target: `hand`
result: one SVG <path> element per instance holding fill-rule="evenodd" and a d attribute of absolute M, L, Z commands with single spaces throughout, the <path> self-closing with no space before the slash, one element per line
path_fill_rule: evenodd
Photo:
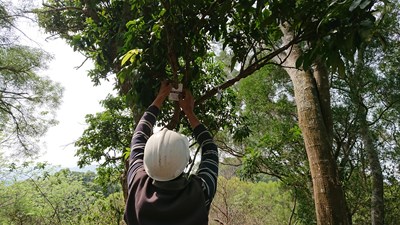
<path fill-rule="evenodd" d="M 172 89 L 172 83 L 168 82 L 170 81 L 165 80 L 161 82 L 161 85 L 158 93 L 157 98 L 161 98 L 165 99 L 167 96 L 168 98 L 168 96 Z"/>
<path fill-rule="evenodd" d="M 152 105 L 154 105 L 160 109 L 163 103 L 168 96 L 172 89 L 172 84 L 170 83 L 166 80 L 165 80 L 161 82 L 161 85 L 158 93 L 157 96 L 153 102 Z"/>
<path fill-rule="evenodd" d="M 193 111 L 194 109 L 194 99 L 190 91 L 186 89 L 185 88 L 183 95 L 183 99 L 182 97 L 179 101 L 179 104 L 181 108 L 185 114 L 190 124 L 193 129 L 199 125 L 200 123 L 200 122 L 196 116 Z"/>
<path fill-rule="evenodd" d="M 191 93 L 188 89 L 185 89 L 183 93 L 182 98 L 179 99 L 179 104 L 181 108 L 186 115 L 191 114 L 193 114 L 194 106 L 194 99 Z"/>

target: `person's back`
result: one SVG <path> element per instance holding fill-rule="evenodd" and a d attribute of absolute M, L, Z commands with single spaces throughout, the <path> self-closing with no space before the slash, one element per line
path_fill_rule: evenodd
<path fill-rule="evenodd" d="M 159 184 L 147 175 L 144 169 L 140 169 L 136 174 L 133 183 L 133 190 L 136 190 L 135 196 L 128 199 L 127 210 L 136 212 L 127 215 L 129 224 L 159 225 L 183 225 L 196 224 L 203 225 L 208 224 L 208 213 L 204 203 L 205 201 L 204 195 L 201 194 L 202 190 L 200 182 L 197 177 L 188 179 L 182 176 L 170 182 L 162 182 L 166 184 Z"/>
<path fill-rule="evenodd" d="M 151 137 L 152 130 L 163 102 L 170 91 L 170 87 L 164 83 L 157 97 L 144 114 L 136 128 L 132 140 L 131 146 L 130 165 L 128 173 L 128 196 L 125 213 L 125 220 L 128 225 L 134 224 L 149 225 L 180 225 L 203 225 L 208 224 L 208 214 L 212 200 L 215 194 L 218 170 L 218 157 L 217 148 L 205 126 L 200 123 L 193 112 L 193 98 L 188 91 L 184 100 L 180 100 L 180 105 L 193 129 L 193 133 L 202 150 L 201 161 L 196 175 L 192 175 L 188 178 L 182 173 L 189 160 L 188 153 L 188 142 L 173 131 L 163 130 Z"/>

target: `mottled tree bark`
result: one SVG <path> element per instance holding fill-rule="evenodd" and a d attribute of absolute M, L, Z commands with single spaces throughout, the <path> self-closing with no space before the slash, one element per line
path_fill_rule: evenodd
<path fill-rule="evenodd" d="M 333 137 L 333 122 L 331 106 L 330 85 L 329 80 L 329 76 L 328 71 L 325 65 L 322 61 L 319 60 L 315 63 L 313 75 L 315 79 L 317 87 L 318 93 L 322 116 L 327 131 L 327 135 L 330 143 L 330 145 L 332 145 Z"/>
<path fill-rule="evenodd" d="M 368 108 L 365 104 L 364 99 L 360 90 L 364 85 L 362 68 L 364 67 L 364 45 L 358 53 L 354 74 L 351 75 L 350 83 L 349 84 L 351 93 L 350 98 L 351 96 L 352 101 L 359 110 L 358 120 L 360 128 L 360 134 L 364 147 L 366 153 L 368 157 L 369 167 L 371 171 L 371 225 L 384 225 L 384 187 L 382 170 L 378 151 L 375 145 L 375 141 L 371 134 L 370 128 L 368 123 Z"/>
<path fill-rule="evenodd" d="M 330 115 L 330 105 L 329 86 L 327 77 L 321 73 L 324 71 L 317 71 L 317 80 L 311 70 L 301 70 L 295 68 L 296 62 L 301 54 L 301 50 L 298 45 L 293 45 L 293 48 L 288 51 L 284 61 L 282 62 L 285 69 L 288 73 L 293 83 L 294 88 L 295 100 L 297 108 L 300 128 L 302 132 L 309 162 L 313 186 L 313 192 L 316 211 L 317 223 L 321 225 L 344 225 L 351 224 L 348 214 L 343 190 L 338 173 L 337 165 L 332 153 L 332 119 Z M 281 29 L 284 35 L 283 39 L 285 44 L 294 38 L 288 25 L 282 25 Z"/>
<path fill-rule="evenodd" d="M 361 122 L 360 132 L 364 145 L 364 147 L 368 156 L 371 173 L 371 191 L 372 189 L 371 198 L 371 225 L 384 225 L 384 190 L 382 169 L 380 164 L 379 155 L 376 148 L 374 144 L 373 138 L 371 137 L 368 125 L 366 122 L 366 118 L 363 118 L 363 122 Z"/>

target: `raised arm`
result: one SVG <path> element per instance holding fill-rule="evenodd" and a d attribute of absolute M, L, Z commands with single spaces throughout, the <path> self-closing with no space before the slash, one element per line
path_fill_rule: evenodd
<path fill-rule="evenodd" d="M 185 97 L 179 101 L 180 106 L 184 112 L 193 130 L 194 135 L 198 143 L 201 147 L 202 151 L 201 160 L 197 174 L 202 180 L 202 185 L 205 196 L 207 209 L 209 210 L 212 201 L 215 195 L 217 186 L 218 170 L 218 163 L 219 163 L 217 146 L 216 146 L 210 133 L 204 125 L 200 123 L 193 111 L 194 107 L 194 100 L 192 95 L 189 90 L 185 90 Z"/>
<path fill-rule="evenodd" d="M 144 113 L 136 127 L 131 142 L 131 151 L 129 160 L 128 181 L 128 187 L 130 191 L 131 184 L 133 180 L 134 175 L 139 168 L 143 166 L 143 157 L 144 153 L 145 145 L 153 130 L 153 127 L 156 121 L 158 115 L 163 103 L 171 90 L 172 86 L 165 81 L 161 83 L 161 87 L 157 96 L 153 102 Z"/>

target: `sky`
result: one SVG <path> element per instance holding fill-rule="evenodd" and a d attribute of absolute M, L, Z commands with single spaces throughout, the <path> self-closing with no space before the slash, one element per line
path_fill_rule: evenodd
<path fill-rule="evenodd" d="M 55 166 L 68 167 L 77 167 L 77 158 L 74 157 L 76 149 L 73 143 L 79 138 L 86 127 L 85 120 L 85 115 L 90 114 L 94 114 L 103 110 L 99 102 L 105 98 L 112 91 L 112 82 L 104 82 L 99 86 L 94 86 L 90 79 L 87 75 L 87 71 L 93 67 L 92 61 L 88 60 L 82 67 L 78 68 L 85 60 L 85 57 L 79 53 L 74 51 L 62 39 L 48 40 L 45 39 L 50 36 L 39 30 L 37 25 L 21 20 L 18 26 L 29 38 L 25 38 L 23 34 L 20 38 L 20 42 L 34 47 L 42 48 L 53 56 L 53 60 L 49 62 L 48 69 L 40 72 L 40 76 L 48 76 L 54 81 L 60 83 L 64 88 L 64 93 L 61 106 L 56 112 L 56 118 L 59 122 L 59 124 L 49 129 L 46 135 L 41 140 L 41 155 L 39 161 L 45 161 Z"/>
<path fill-rule="evenodd" d="M 46 43 L 45 49 L 54 55 L 54 60 L 49 64 L 49 69 L 43 72 L 53 80 L 60 83 L 64 88 L 64 93 L 61 106 L 57 112 L 58 125 L 50 128 L 46 136 L 43 138 L 44 144 L 42 149 L 45 154 L 40 158 L 44 161 L 47 161 L 54 165 L 59 165 L 63 167 L 75 167 L 77 160 L 74 156 L 76 149 L 73 144 L 81 135 L 84 130 L 87 126 L 85 123 L 85 115 L 102 111 L 103 109 L 99 103 L 99 101 L 105 98 L 112 90 L 112 83 L 107 83 L 103 84 L 99 87 L 95 87 L 86 74 L 92 65 L 91 62 L 87 62 L 84 66 L 78 69 L 76 67 L 82 64 L 85 59 L 83 56 L 75 52 L 61 40 L 57 40 Z"/>

